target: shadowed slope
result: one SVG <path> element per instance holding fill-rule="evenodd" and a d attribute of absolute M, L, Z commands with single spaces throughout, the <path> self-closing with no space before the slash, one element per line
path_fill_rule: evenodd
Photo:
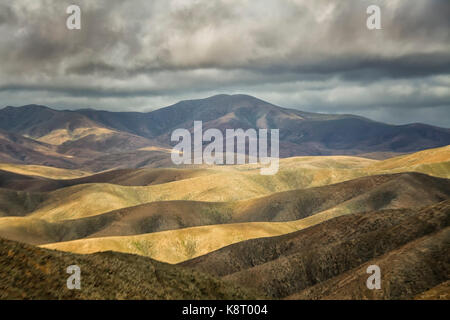
<path fill-rule="evenodd" d="M 84 238 L 115 236 L 134 235 L 199 226 L 244 222 L 271 222 L 292 221 L 315 215 L 312 219 L 318 222 L 334 216 L 351 213 L 390 208 L 406 208 L 435 203 L 450 198 L 450 181 L 415 173 L 397 174 L 365 177 L 328 186 L 284 192 L 248 200 L 221 203 L 190 201 L 157 201 L 83 218 L 50 222 L 45 220 L 46 216 L 40 219 L 35 214 L 24 218 L 0 218 L 0 236 L 14 240 L 20 240 L 35 244 L 39 244 L 72 240 Z"/>
<path fill-rule="evenodd" d="M 60 168 L 75 168 L 77 165 L 77 161 L 70 156 L 58 154 L 53 146 L 21 136 L 20 135 L 0 130 L 0 162 L 4 163 L 27 164 L 36 164 L 50 166 L 56 166 Z"/>
<path fill-rule="evenodd" d="M 0 217 L 9 216 L 24 216 L 31 213 L 33 211 L 46 199 L 46 195 L 39 193 L 32 193 L 28 192 L 5 189 L 0 188 Z"/>
<path fill-rule="evenodd" d="M 16 190 L 29 191 L 35 191 L 46 192 L 72 186 L 90 183 L 107 183 L 125 186 L 144 186 L 160 184 L 191 178 L 207 174 L 206 170 L 202 169 L 188 169 L 162 168 L 160 169 L 122 169 L 109 171 L 74 179 L 62 179 L 56 180 L 40 176 L 33 176 L 20 174 L 8 171 L 0 170 L 0 187 Z"/>
<path fill-rule="evenodd" d="M 90 255 L 78 255 L 47 250 L 11 241 L 0 239 L 0 299 L 252 299 L 257 298 L 254 294 L 208 275 L 155 261 L 148 258 L 132 255 L 110 252 L 101 253 Z M 82 274 L 82 290 L 69 290 L 66 286 L 68 275 L 65 271 L 67 267 L 74 264 L 80 267 Z"/>
<path fill-rule="evenodd" d="M 414 299 L 419 300 L 450 300 L 450 280 L 448 280 L 428 290 L 421 293 L 414 298 Z"/>
<path fill-rule="evenodd" d="M 444 249 L 443 243 L 448 239 L 448 226 L 450 222 L 450 200 L 418 210 L 410 209 L 402 209 L 352 214 L 336 218 L 303 230 L 279 237 L 251 240 L 232 245 L 182 264 L 185 266 L 220 276 L 235 283 L 259 290 L 272 297 L 282 298 L 293 294 L 316 284 L 321 283 L 382 255 L 423 237 L 445 229 L 436 239 L 432 240 L 434 249 L 429 253 L 434 256 L 435 262 L 441 264 L 448 260 L 448 248 Z M 442 281 L 441 277 L 448 273 L 448 263 L 447 271 L 438 273 L 414 292 L 409 292 L 409 297 L 434 286 Z M 357 296 L 362 293 L 358 290 L 364 286 L 368 274 L 364 274 L 353 294 Z M 407 264 L 408 258 L 399 263 L 404 269 L 416 270 L 420 263 L 416 266 Z M 404 289 L 408 277 L 397 284 Z M 324 284 L 323 288 L 333 290 L 331 286 Z M 422 261 L 427 258 L 418 257 L 416 261 Z M 409 282 L 416 276 L 412 275 Z"/>
<path fill-rule="evenodd" d="M 383 299 L 393 300 L 417 298 L 426 299 L 438 299 L 443 295 L 448 297 L 449 293 L 448 281 L 450 273 L 450 226 L 443 230 L 411 242 L 378 258 L 372 260 L 358 267 L 291 296 L 287 299 Z M 380 267 L 381 273 L 381 290 L 369 290 L 364 280 L 368 277 L 366 270 L 369 265 L 376 265 Z"/>
<path fill-rule="evenodd" d="M 203 226 L 138 235 L 130 236 L 95 238 L 48 244 L 46 247 L 81 253 L 88 253 L 107 250 L 112 250 L 135 253 L 149 256 L 158 260 L 175 263 L 199 256 L 237 242 L 255 238 L 267 237 L 280 235 L 303 229 L 342 215 L 347 215 L 353 212 L 346 207 L 345 202 L 337 208 L 323 211 L 299 220 L 284 222 L 260 222 L 227 224 L 221 225 Z M 405 206 L 410 205 L 415 207 L 429 203 L 435 203 L 442 199 L 440 195 L 424 200 L 430 195 L 421 196 L 424 190 L 419 188 L 414 198 L 410 193 L 406 198 L 410 201 L 415 198 L 414 203 L 408 202 L 402 204 Z M 398 208 L 402 202 L 397 203 L 388 201 L 382 203 L 385 208 Z M 380 204 L 379 200 L 375 200 L 375 204 Z"/>

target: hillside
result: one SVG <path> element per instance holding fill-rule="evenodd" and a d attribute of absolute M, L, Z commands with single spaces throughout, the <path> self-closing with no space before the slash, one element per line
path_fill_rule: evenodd
<path fill-rule="evenodd" d="M 181 218 L 175 218 L 171 225 L 180 229 L 142 234 L 137 232 L 141 223 L 135 224 L 133 229 L 133 218 L 127 222 L 126 217 L 118 220 L 116 228 L 112 222 L 108 227 L 110 216 L 104 215 L 100 218 L 91 220 L 92 225 L 101 227 L 108 226 L 98 235 L 106 235 L 102 237 L 46 244 L 44 247 L 80 253 L 89 253 L 107 250 L 112 250 L 146 255 L 158 260 L 173 263 L 180 262 L 218 249 L 234 243 L 250 239 L 274 236 L 285 234 L 310 227 L 333 218 L 358 212 L 395 208 L 412 208 L 439 202 L 450 198 L 450 186 L 448 180 L 432 178 L 418 174 L 403 174 L 398 178 L 375 187 L 369 188 L 373 181 L 369 181 L 368 191 L 349 200 L 341 199 L 336 200 L 338 204 L 334 206 L 330 203 L 323 205 L 332 207 L 319 212 L 321 201 L 310 203 L 314 206 L 301 208 L 295 195 L 286 206 L 291 208 L 294 215 L 285 217 L 284 222 L 254 222 L 232 223 L 233 211 L 226 207 L 222 207 L 222 215 L 220 209 L 209 209 L 206 214 L 218 216 L 225 219 L 220 225 L 206 225 L 194 227 L 184 227 L 180 224 Z M 264 208 L 254 210 L 252 218 L 251 209 L 246 217 L 244 213 L 244 221 L 272 221 L 283 220 L 276 217 L 281 208 L 269 206 Z M 149 219 L 151 223 L 148 230 L 153 230 L 159 223 L 170 222 L 170 218 L 157 220 Z M 107 236 L 107 231 L 119 234 L 122 226 L 126 233 L 132 230 L 134 235 L 122 236 Z M 198 215 L 192 214 L 193 221 L 199 221 Z M 410 187 L 406 189 L 398 187 L 410 183 Z M 200 221 L 212 222 L 204 217 Z M 238 215 L 235 221 L 243 218 Z M 273 204 L 273 199 L 267 203 Z M 288 221 L 294 218 L 299 220 Z M 340 189 L 338 185 L 334 190 Z M 244 207 L 238 204 L 238 208 Z M 389 193 L 389 197 L 384 196 Z"/>
<path fill-rule="evenodd" d="M 0 164 L 0 168 L 5 168 L 5 170 L 0 170 L 0 188 L 6 188 L 14 190 L 47 192 L 67 187 L 91 183 L 108 183 L 123 186 L 146 186 L 166 183 L 195 177 L 208 174 L 207 170 L 197 169 L 179 169 L 175 168 L 141 169 L 119 169 L 90 175 L 75 171 L 71 177 L 78 175 L 83 177 L 72 179 L 68 178 L 62 179 L 52 179 L 47 177 L 56 174 L 70 176 L 66 171 L 55 173 L 52 170 L 62 170 L 56 168 L 37 166 L 31 166 L 31 168 L 24 166 L 17 167 L 12 165 Z M 23 174 L 15 172 L 22 172 Z"/>
<path fill-rule="evenodd" d="M 254 299 L 257 295 L 208 275 L 155 261 L 151 259 L 134 255 L 111 252 L 100 253 L 91 255 L 78 255 L 47 250 L 11 241 L 0 239 L 0 299 L 132 299 Z M 67 267 L 74 264 L 80 267 L 82 274 L 82 290 L 68 290 L 65 284 L 69 276 L 66 272 Z"/>
<path fill-rule="evenodd" d="M 406 155 L 399 156 L 373 163 L 365 168 L 370 172 L 387 172 L 391 173 L 395 172 L 410 171 L 420 172 L 439 177 L 450 178 L 450 146 L 445 146 L 445 147 L 430 149 Z"/>
<path fill-rule="evenodd" d="M 401 209 L 353 214 L 338 217 L 297 232 L 278 237 L 250 240 L 226 247 L 211 253 L 183 263 L 183 266 L 209 273 L 238 284 L 258 290 L 274 298 L 324 298 L 329 293 L 333 293 L 333 298 L 410 298 L 447 280 L 449 273 L 448 248 L 445 244 L 449 240 L 450 202 L 449 200 L 421 209 Z M 377 297 L 365 287 L 366 272 L 364 267 L 372 263 L 379 264 L 390 286 L 384 282 L 384 289 Z"/>
<path fill-rule="evenodd" d="M 429 177 L 421 174 L 394 174 L 396 175 L 371 176 L 327 186 L 277 193 L 268 196 L 234 202 L 206 202 L 177 200 L 179 201 L 157 201 L 120 209 L 92 216 L 67 220 L 45 220 L 48 216 L 38 217 L 33 214 L 23 218 L 0 218 L 0 236 L 8 239 L 19 240 L 34 244 L 39 244 L 73 240 L 77 239 L 115 236 L 136 235 L 191 227 L 242 222 L 275 222 L 292 221 L 318 214 L 313 219 L 318 221 L 337 215 L 389 208 L 407 208 L 435 203 L 450 197 L 450 185 L 448 180 Z M 27 213 L 24 208 L 22 216 Z M 38 202 L 33 206 L 36 209 Z"/>
<path fill-rule="evenodd" d="M 71 169 L 76 167 L 77 165 L 73 158 L 70 156 L 60 154 L 56 151 L 54 146 L 49 145 L 20 135 L 4 131 L 0 129 L 0 162 L 4 163 L 25 164 L 37 164 L 47 166 L 52 166 Z"/>
<path fill-rule="evenodd" d="M 450 240 L 450 227 L 436 233 L 425 236 L 389 252 L 358 267 L 326 281 L 322 282 L 299 293 L 289 296 L 288 299 L 365 299 L 381 299 L 396 300 L 423 297 L 422 299 L 436 299 L 442 294 L 448 294 L 448 286 L 444 285 L 448 282 L 450 270 L 450 250 L 448 244 Z M 382 285 L 381 290 L 368 290 L 363 280 L 367 275 L 366 270 L 369 265 L 378 265 L 382 271 Z"/>
<path fill-rule="evenodd" d="M 257 167 L 248 165 L 244 166 L 219 166 L 213 167 L 206 171 L 194 169 L 126 170 L 108 172 L 71 181 L 45 182 L 42 191 L 50 190 L 67 185 L 75 185 L 59 189 L 48 194 L 48 200 L 40 206 L 35 213 L 36 217 L 45 217 L 52 220 L 63 219 L 72 219 L 95 215 L 122 208 L 154 201 L 185 200 L 206 201 L 235 201 L 264 196 L 272 193 L 332 184 L 378 173 L 374 170 L 367 170 L 365 166 L 373 164 L 373 160 L 352 157 L 284 158 L 280 164 L 280 171 L 275 176 L 261 176 Z M 20 188 L 24 186 L 31 188 L 36 184 L 29 182 L 23 183 L 17 182 L 9 184 L 6 178 L 4 187 L 13 188 Z M 441 163 L 435 163 L 430 166 L 441 166 Z M 401 169 L 408 171 L 408 167 Z M 41 179 L 38 185 L 42 183 Z M 39 189 L 30 189 L 35 191 Z"/>
<path fill-rule="evenodd" d="M 72 179 L 81 177 L 89 175 L 91 173 L 77 170 L 73 170 L 51 167 L 47 166 L 29 165 L 24 165 L 8 163 L 0 163 L 0 170 L 14 173 L 22 175 L 35 176 L 52 179 Z"/>

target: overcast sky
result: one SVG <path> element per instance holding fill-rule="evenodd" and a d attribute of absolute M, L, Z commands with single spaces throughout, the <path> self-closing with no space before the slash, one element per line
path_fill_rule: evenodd
<path fill-rule="evenodd" d="M 221 93 L 242 93 L 249 94 L 278 105 L 313 112 L 352 113 L 391 123 L 421 122 L 450 127 L 450 0 L 444 0 L 326 0 L 154 0 L 124 1 L 120 0 L 88 1 L 0 0 L 0 107 L 9 105 L 42 104 L 59 109 L 95 108 L 116 111 L 148 111 L 187 99 L 202 98 Z M 66 7 L 74 3 L 81 7 L 81 30 L 67 30 L 66 25 Z M 382 30 L 368 30 L 366 26 L 366 8 L 371 4 L 380 5 Z"/>

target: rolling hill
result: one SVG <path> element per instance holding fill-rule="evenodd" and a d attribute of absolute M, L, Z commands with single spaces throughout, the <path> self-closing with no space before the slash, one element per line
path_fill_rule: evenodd
<path fill-rule="evenodd" d="M 0 170 L 15 173 L 21 175 L 31 176 L 35 176 L 52 179 L 74 179 L 93 174 L 89 172 L 85 172 L 77 170 L 73 170 L 51 167 L 47 166 L 31 165 L 26 165 L 7 163 L 0 163 Z"/>
<path fill-rule="evenodd" d="M 450 269 L 449 251 L 450 227 L 436 233 L 422 237 L 399 248 L 391 251 L 360 266 L 333 278 L 306 289 L 299 293 L 289 296 L 288 299 L 351 299 L 355 300 L 378 299 L 398 300 L 424 297 L 421 299 L 436 299 L 441 294 L 448 294 L 448 285 Z M 368 290 L 363 280 L 367 275 L 366 269 L 370 265 L 378 265 L 382 271 L 382 285 L 381 290 Z"/>
<path fill-rule="evenodd" d="M 377 177 L 369 177 L 357 188 L 353 184 L 352 189 L 356 190 L 366 184 L 369 191 L 355 196 L 349 199 L 337 197 L 335 205 L 328 203 L 329 209 L 321 207 L 323 201 L 342 186 L 337 186 L 332 190 L 328 190 L 322 194 L 322 199 L 318 196 L 317 201 L 303 202 L 310 197 L 298 198 L 298 194 L 290 195 L 287 199 L 285 193 L 280 196 L 280 203 L 284 203 L 290 198 L 290 203 L 285 204 L 285 207 L 270 206 L 275 203 L 274 194 L 269 201 L 261 203 L 268 203 L 267 207 L 262 206 L 255 208 L 250 206 L 249 211 L 243 213 L 241 217 L 237 214 L 237 220 L 241 219 L 253 221 L 288 221 L 286 222 L 255 222 L 233 223 L 207 226 L 201 226 L 143 234 L 136 233 L 136 226 L 142 223 L 137 223 L 134 228 L 136 235 L 122 236 L 111 236 L 54 243 L 44 245 L 44 247 L 80 253 L 90 253 L 99 251 L 110 250 L 146 255 L 158 260 L 173 263 L 180 262 L 218 249 L 231 244 L 249 239 L 281 235 L 300 230 L 337 217 L 367 211 L 391 208 L 412 208 L 435 203 L 448 199 L 450 195 L 450 185 L 448 180 L 428 177 L 420 174 L 401 174 L 398 179 L 389 180 L 384 177 L 379 177 L 381 181 L 377 187 L 375 182 Z M 233 216 L 234 212 L 223 206 L 221 217 Z M 126 218 L 117 223 L 115 230 L 119 230 L 123 226 L 126 231 L 131 229 L 123 224 Z M 106 222 L 100 218 L 96 220 L 97 225 Z M 320 194 L 320 190 L 313 190 L 311 194 Z M 241 209 L 246 207 L 238 203 L 237 208 Z M 283 216 L 279 213 L 287 212 L 292 214 Z M 152 220 L 153 227 L 159 222 Z M 225 222 L 234 222 L 229 217 Z M 215 211 L 210 209 L 209 215 Z M 408 188 L 401 187 L 409 184 Z M 346 194 L 345 189 L 341 195 Z"/>
<path fill-rule="evenodd" d="M 0 164 L 0 168 L 5 168 L 6 170 L 0 170 L 0 188 L 4 188 L 21 191 L 33 191 L 46 192 L 77 185 L 92 183 L 108 183 L 123 186 L 146 186 L 166 183 L 195 177 L 205 175 L 209 172 L 203 169 L 178 169 L 174 168 L 142 169 L 120 169 L 89 175 L 85 173 L 78 173 L 83 177 L 72 179 L 53 179 L 45 177 L 54 174 L 53 171 L 59 169 L 49 167 L 51 173 L 47 173 L 47 167 L 37 166 L 33 166 L 29 169 L 24 166 L 17 167 L 9 165 L 4 165 Z M 30 173 L 28 174 L 19 174 L 18 172 Z M 79 174 L 75 171 L 72 176 Z M 63 173 L 58 174 L 66 174 L 64 170 Z"/>
<path fill-rule="evenodd" d="M 449 200 L 421 209 L 402 209 L 375 211 L 347 215 L 335 218 L 302 230 L 282 236 L 244 241 L 183 263 L 185 267 L 192 268 L 218 276 L 231 282 L 255 289 L 273 298 L 299 298 L 308 299 L 329 298 L 340 299 L 347 298 L 358 299 L 367 298 L 400 299 L 411 298 L 448 280 L 449 276 L 449 256 L 448 252 L 450 204 Z M 382 290 L 369 291 L 364 283 L 368 276 L 365 272 L 366 266 L 374 263 L 381 267 L 383 277 Z"/>
<path fill-rule="evenodd" d="M 35 216 L 51 220 L 73 219 L 96 215 L 123 208 L 156 201 L 182 200 L 224 202 L 236 201 L 266 196 L 273 193 L 328 185 L 367 176 L 395 172 L 421 171 L 434 174 L 439 177 L 448 178 L 450 174 L 448 156 L 448 147 L 426 150 L 418 153 L 380 161 L 348 156 L 302 157 L 281 159 L 279 172 L 273 176 L 263 176 L 259 174 L 259 165 L 220 166 L 178 169 L 143 169 L 133 170 L 129 169 L 109 171 L 76 179 L 51 179 L 43 177 L 53 168 L 32 167 L 34 176 L 21 175 L 10 171 L 0 171 L 0 188 L 36 192 L 53 191 L 46 194 L 46 198 L 36 209 Z M 409 182 L 405 182 L 407 189 Z"/>
<path fill-rule="evenodd" d="M 24 244 L 0 239 L 0 299 L 123 299 L 251 299 L 260 297 L 254 293 L 230 284 L 208 275 L 155 261 L 151 259 L 134 255 L 111 252 L 100 253 L 91 255 L 78 255 L 47 250 Z M 65 284 L 69 276 L 66 272 L 67 267 L 74 264 L 79 266 L 82 271 L 82 290 L 68 290 Z"/>
<path fill-rule="evenodd" d="M 408 173 L 391 175 L 365 177 L 332 185 L 272 194 L 268 196 L 234 202 L 168 201 L 156 201 L 92 216 L 67 220 L 46 220 L 47 216 L 37 217 L 33 213 L 26 217 L 13 217 L 0 219 L 0 236 L 8 239 L 19 240 L 34 244 L 39 244 L 73 240 L 77 239 L 116 236 L 135 235 L 200 226 L 246 222 L 275 222 L 292 221 L 318 214 L 313 220 L 327 219 L 331 216 L 388 208 L 408 208 L 438 202 L 450 197 L 450 185 L 448 180 L 429 177 L 425 175 Z"/>

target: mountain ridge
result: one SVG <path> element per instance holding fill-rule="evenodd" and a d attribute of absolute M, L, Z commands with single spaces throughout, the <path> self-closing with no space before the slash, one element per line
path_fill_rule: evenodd
<path fill-rule="evenodd" d="M 450 144 L 450 129 L 417 123 L 401 125 L 391 125 L 355 115 L 347 115 L 314 113 L 281 107 L 248 95 L 226 95 L 222 94 L 209 97 L 204 99 L 184 100 L 169 106 L 147 112 L 116 112 L 90 109 L 70 110 L 57 110 L 38 105 L 28 105 L 20 107 L 6 107 L 0 110 L 0 130 L 55 146 L 54 151 L 67 161 L 70 156 L 70 163 L 64 165 L 90 170 L 89 167 L 102 170 L 111 169 L 132 161 L 127 155 L 132 153 L 137 167 L 146 165 L 158 159 L 166 158 L 165 164 L 170 162 L 169 153 L 150 152 L 145 148 L 155 147 L 169 150 L 174 144 L 171 140 L 171 134 L 175 129 L 184 128 L 193 133 L 193 121 L 203 121 L 203 129 L 216 128 L 223 132 L 227 129 L 280 129 L 280 158 L 309 155 L 343 155 L 408 153 Z M 15 158 L 15 162 L 26 164 L 42 164 L 40 159 L 19 159 Z M 12 159 L 13 146 L 3 150 L 5 159 Z M 24 150 L 23 154 L 33 152 Z"/>

